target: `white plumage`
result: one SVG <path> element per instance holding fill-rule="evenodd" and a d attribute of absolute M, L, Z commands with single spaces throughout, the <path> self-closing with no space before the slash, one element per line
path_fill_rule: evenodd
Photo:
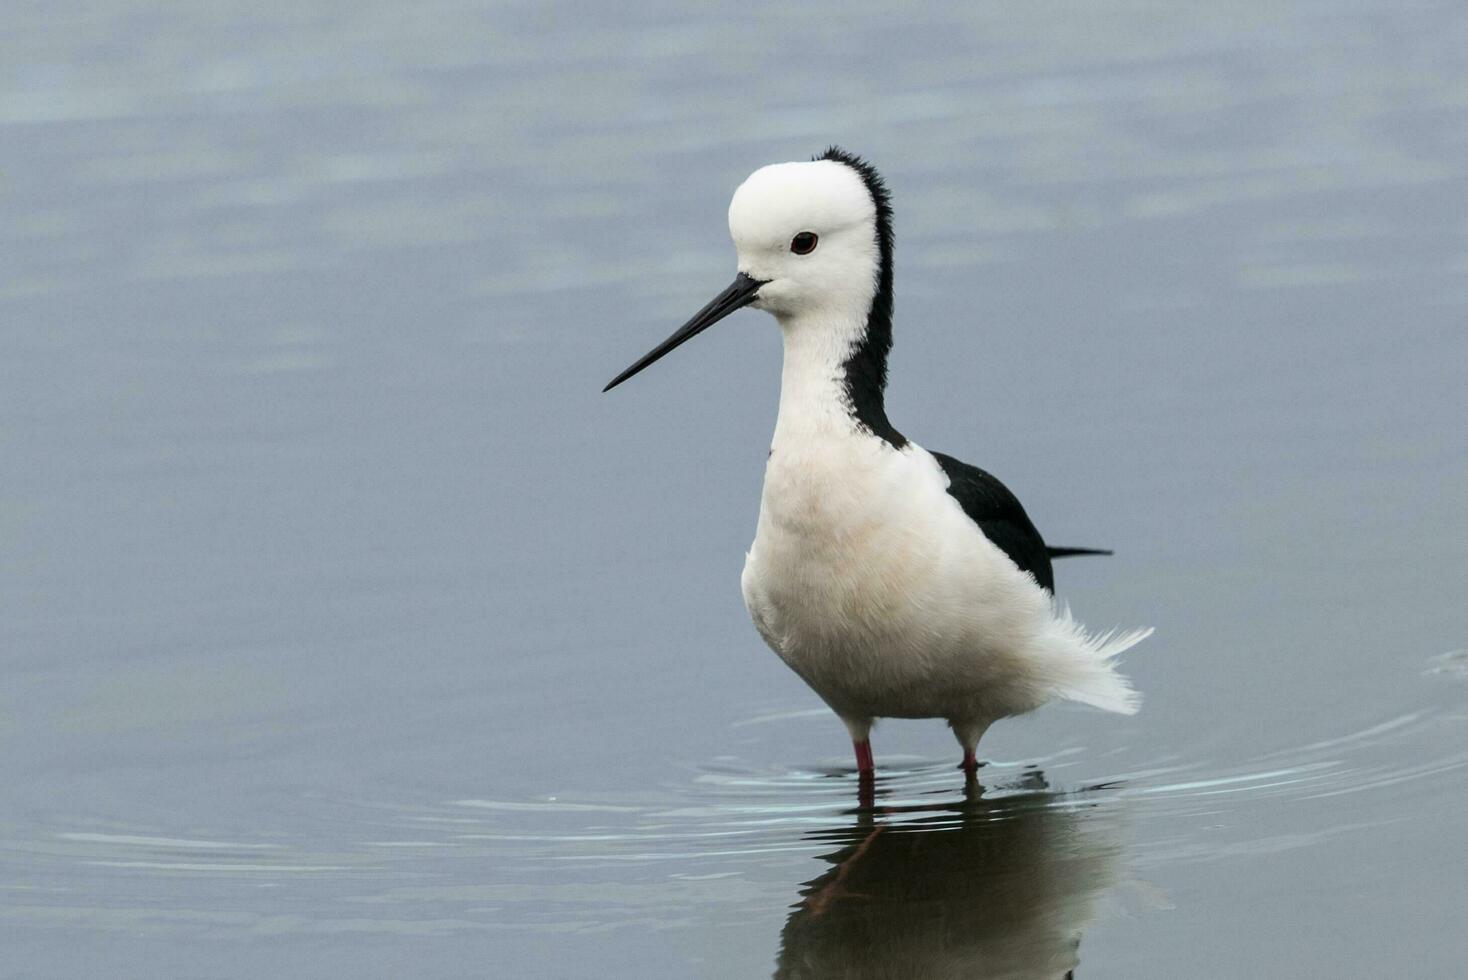
<path fill-rule="evenodd" d="M 739 261 L 736 284 L 661 347 L 612 383 L 616 384 L 739 306 L 751 305 L 774 314 L 783 336 L 784 354 L 779 412 L 766 471 L 757 530 L 741 577 L 745 603 L 763 640 L 843 719 L 857 748 L 859 768 L 870 768 L 867 734 L 876 717 L 943 718 L 952 726 L 971 767 L 975 745 L 991 723 L 1062 697 L 1120 713 L 1135 713 L 1139 699 L 1112 660 L 1152 631 L 1092 636 L 1006 551 L 991 541 L 949 488 L 950 478 L 934 455 L 890 430 L 881 403 L 886 347 L 868 350 L 881 308 L 878 293 L 890 279 L 890 244 L 884 252 L 885 191 L 865 163 L 833 150 L 827 159 L 762 167 L 739 187 L 730 206 L 729 222 Z M 860 357 L 877 358 L 876 382 L 854 379 Z"/>
<path fill-rule="evenodd" d="M 1138 698 L 1110 660 L 1149 634 L 1150 630 L 1093 638 L 1043 589 L 988 540 L 947 491 L 948 479 L 930 453 L 911 442 L 899 450 L 861 431 L 843 408 L 832 365 L 807 355 L 801 323 L 781 321 L 786 349 L 780 409 L 765 478 L 757 531 L 741 576 L 745 603 L 762 638 L 844 719 L 854 741 L 864 741 L 874 717 L 948 718 L 965 749 L 971 749 L 991 722 L 1030 710 L 1058 697 L 1128 714 L 1137 711 Z"/>

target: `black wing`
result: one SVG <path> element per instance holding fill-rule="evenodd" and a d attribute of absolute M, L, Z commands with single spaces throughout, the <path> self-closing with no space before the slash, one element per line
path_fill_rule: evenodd
<path fill-rule="evenodd" d="M 1054 591 L 1053 573 L 1048 549 L 1017 498 L 996 478 L 985 471 L 941 453 L 931 453 L 950 480 L 948 491 L 960 504 L 967 515 L 978 525 L 985 537 L 1002 550 L 1023 571 L 1030 573 L 1041 587 L 1050 592 Z"/>
<path fill-rule="evenodd" d="M 1088 548 L 1047 546 L 1048 556 L 1052 559 L 1079 556 L 1111 556 L 1115 553 L 1109 549 L 1098 549 Z"/>

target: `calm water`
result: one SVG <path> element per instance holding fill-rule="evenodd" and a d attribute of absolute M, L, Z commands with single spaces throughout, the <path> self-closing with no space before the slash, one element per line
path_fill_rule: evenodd
<path fill-rule="evenodd" d="M 1468 534 L 1468 17 L 1457 4 L 1003 5 L 982 10 L 790 3 L 699 12 L 672 6 L 123 3 L 10 5 L 0 19 L 0 969 L 4 977 L 1061 977 L 1459 976 L 1468 892 Z M 898 332 L 890 410 L 905 433 L 1001 474 L 1052 541 L 1115 547 L 1118 557 L 1059 565 L 1059 591 L 1092 626 L 1156 625 L 1125 666 L 1148 700 L 1134 719 L 1057 706 L 989 732 L 981 787 L 963 787 L 952 737 L 939 723 L 888 723 L 877 731 L 878 805 L 859 809 L 843 729 L 754 636 L 737 592 L 775 407 L 780 345 L 768 319 L 745 312 L 611 396 L 598 388 L 728 281 L 734 260 L 723 225 L 728 193 L 755 166 L 816 153 L 835 140 L 873 157 L 893 184 L 898 220 Z"/>

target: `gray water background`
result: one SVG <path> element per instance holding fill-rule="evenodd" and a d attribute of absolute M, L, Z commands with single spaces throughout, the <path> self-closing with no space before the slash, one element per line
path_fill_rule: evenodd
<path fill-rule="evenodd" d="M 1057 976 L 1079 934 L 1079 977 L 1458 976 L 1468 950 L 1467 673 L 1468 19 L 1461 4 L 1397 3 L 886 5 L 308 3 L 12 3 L 0 22 L 0 977 L 724 977 L 837 975 L 885 941 L 933 974 L 970 954 L 924 932 L 936 918 L 964 922 L 985 971 Z M 753 634 L 738 593 L 778 391 L 779 336 L 765 316 L 743 312 L 611 396 L 599 387 L 726 283 L 734 268 L 723 217 L 731 189 L 757 165 L 816 154 L 832 141 L 871 157 L 889 178 L 897 211 L 897 336 L 888 409 L 904 433 L 1001 475 L 1052 542 L 1115 547 L 1117 557 L 1060 564 L 1059 592 L 1091 626 L 1156 626 L 1124 665 L 1147 701 L 1133 719 L 1059 705 L 995 727 L 984 742 L 986 796 L 965 801 L 952 736 L 937 722 L 887 722 L 875 733 L 881 814 L 859 813 L 843 729 Z"/>

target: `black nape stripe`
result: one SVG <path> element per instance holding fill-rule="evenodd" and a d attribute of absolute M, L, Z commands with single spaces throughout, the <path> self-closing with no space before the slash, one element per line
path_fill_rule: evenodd
<path fill-rule="evenodd" d="M 893 235 L 889 193 L 882 178 L 871 164 L 837 146 L 833 146 L 815 160 L 835 161 L 852 168 L 861 178 L 873 200 L 876 214 L 876 232 L 879 260 L 876 288 L 863 337 L 842 365 L 844 387 L 851 411 L 857 423 L 899 450 L 907 444 L 906 438 L 892 426 L 885 413 L 884 394 L 887 377 L 887 359 L 892 344 L 893 280 Z"/>

